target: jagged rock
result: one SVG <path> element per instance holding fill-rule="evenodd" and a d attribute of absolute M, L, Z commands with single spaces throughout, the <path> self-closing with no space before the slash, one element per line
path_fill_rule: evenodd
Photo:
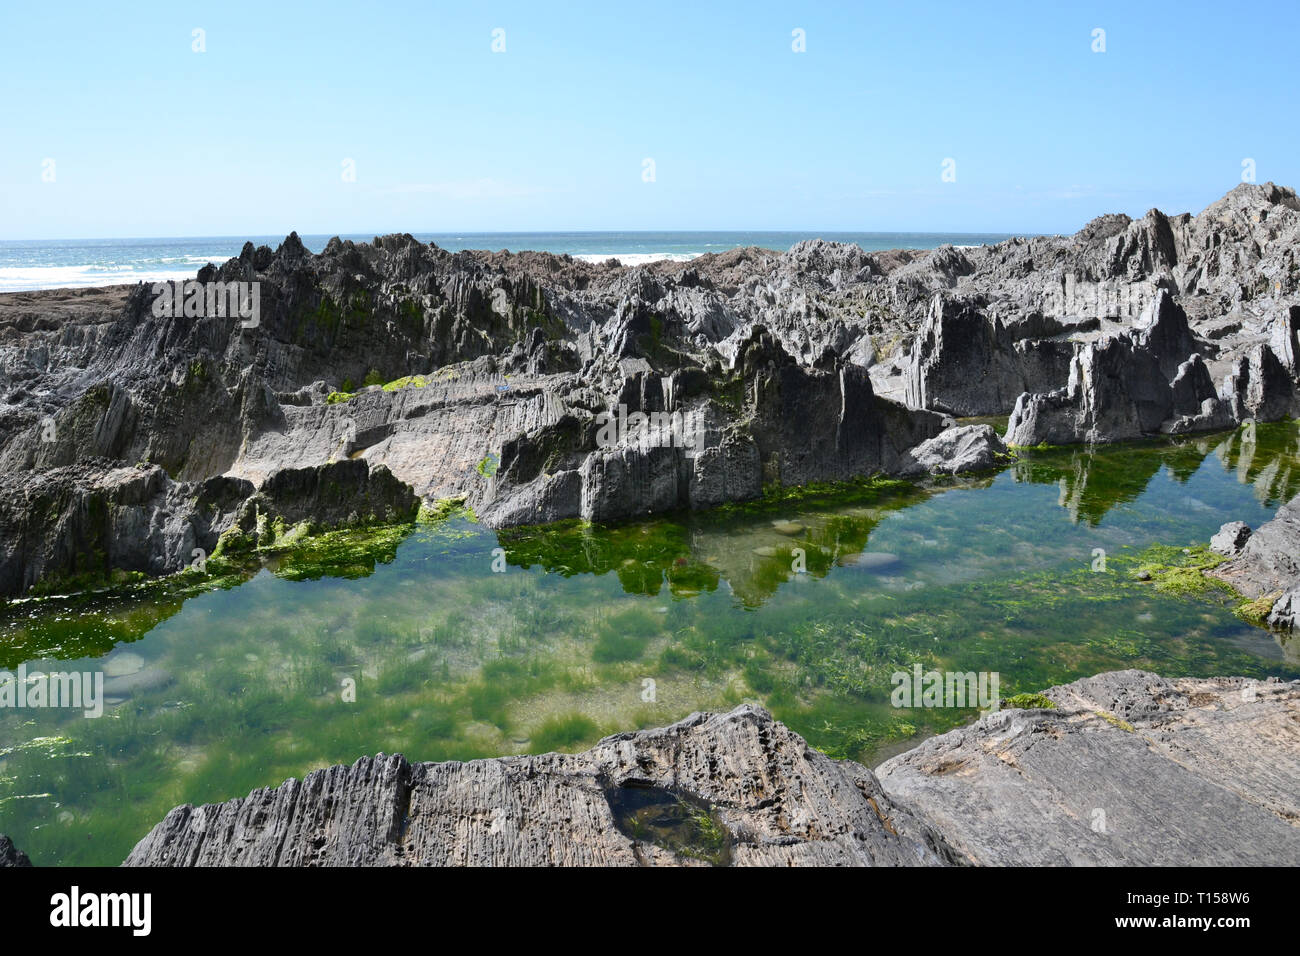
<path fill-rule="evenodd" d="M 580 517 L 585 520 L 606 521 L 687 507 L 699 508 L 756 497 L 766 482 L 790 485 L 846 479 L 875 472 L 897 472 L 907 466 L 907 449 L 939 432 L 943 417 L 932 412 L 913 410 L 874 395 L 868 372 L 827 352 L 814 368 L 800 365 L 775 336 L 760 328 L 737 349 L 736 387 L 741 396 L 739 413 L 730 413 L 712 398 L 692 398 L 693 390 L 675 376 L 664 381 L 634 363 L 618 395 L 621 407 L 649 418 L 611 444 L 603 444 L 592 413 L 574 407 L 566 419 L 504 444 L 499 473 L 477 515 L 491 527 L 528 520 Z"/>
<path fill-rule="evenodd" d="M 175 573 L 214 553 L 221 535 L 232 528 L 255 533 L 259 514 L 269 522 L 278 518 L 290 525 L 305 520 L 322 529 L 362 521 L 410 521 L 418 508 L 418 498 L 380 466 L 372 472 L 365 461 L 345 461 L 317 468 L 280 472 L 259 491 L 247 480 L 219 476 L 196 482 L 174 482 L 157 465 L 129 467 L 120 462 L 92 459 L 75 464 L 29 474 L 22 483 L 0 486 L 0 596 L 23 595 L 35 585 L 81 587 L 107 583 L 119 572 L 138 572 L 153 576 Z"/>
<path fill-rule="evenodd" d="M 1178 416 L 1197 416 L 1203 412 L 1205 402 L 1217 400 L 1217 396 L 1207 365 L 1199 354 L 1192 354 L 1187 360 L 1178 365 L 1170 384 L 1172 395 L 1172 412 Z"/>
<path fill-rule="evenodd" d="M 132 571 L 155 575 L 175 572 L 191 564 L 197 547 L 211 554 L 219 534 L 232 524 L 236 510 L 253 490 L 247 482 L 217 477 L 200 483 L 175 483 L 157 466 L 128 467 L 122 463 L 92 459 L 76 464 L 30 474 L 21 484 L 9 483 L 0 488 L 0 595 L 15 596 L 48 579 L 96 583 L 108 580 L 114 571 Z"/>
<path fill-rule="evenodd" d="M 1253 532 L 1232 558 L 1207 573 L 1226 581 L 1248 598 L 1254 599 L 1272 595 L 1277 597 L 1267 621 L 1272 627 L 1287 628 L 1294 626 L 1296 603 L 1295 591 L 1300 590 L 1300 495 L 1280 507 L 1272 518 Z"/>
<path fill-rule="evenodd" d="M 224 804 L 176 808 L 139 843 L 125 861 L 127 866 L 622 865 L 698 865 L 701 861 L 675 841 L 638 839 L 622 831 L 615 807 L 657 798 L 671 806 L 682 793 L 723 829 L 714 860 L 739 865 L 947 865 L 951 851 L 907 811 L 887 799 L 866 767 L 824 757 L 760 708 L 744 704 L 726 715 L 695 714 L 669 727 L 615 735 L 583 753 L 411 765 L 400 756 L 363 758 L 351 766 L 331 767 Z"/>
<path fill-rule="evenodd" d="M 905 463 L 908 449 L 940 432 L 944 418 L 936 413 L 911 409 L 874 395 L 869 375 L 861 367 L 840 363 L 832 356 L 812 370 L 798 364 L 761 328 L 740 350 L 738 363 L 742 370 L 746 396 L 746 420 L 759 452 L 765 479 L 788 486 L 817 481 L 842 480 L 874 472 L 896 473 Z"/>
<path fill-rule="evenodd" d="M 8 836 L 0 833 L 0 867 L 30 867 L 31 863 L 27 855 L 17 848 Z"/>
<path fill-rule="evenodd" d="M 929 408 L 961 417 L 1005 413 L 1023 391 L 1049 390 L 1066 378 L 1075 346 L 1069 341 L 1054 338 L 1078 328 L 1037 312 L 1027 314 L 1009 328 L 999 318 L 985 314 L 982 299 L 967 300 L 940 293 L 934 296 L 925 320 L 912 343 L 906 366 L 905 403 L 916 408 Z"/>
<path fill-rule="evenodd" d="M 914 339 L 909 357 L 906 401 L 912 407 L 929 408 L 959 416 L 995 414 L 1012 403 L 1025 389 L 1023 379 L 1015 365 L 1011 341 L 1000 321 L 981 313 L 973 303 L 947 297 L 941 293 L 935 295 L 925 322 Z"/>
<path fill-rule="evenodd" d="M 1001 711 L 933 739 L 882 764 L 875 772 L 889 796 L 932 824 L 971 864 L 996 866 L 1089 865 L 1161 866 L 1296 865 L 1300 862 L 1300 830 L 1294 823 L 1300 811 L 1300 683 L 1258 682 L 1235 678 L 1166 680 L 1142 671 L 1120 671 L 1046 690 L 1057 709 Z"/>
<path fill-rule="evenodd" d="M 1238 554 L 1251 536 L 1252 529 L 1242 521 L 1234 521 L 1223 524 L 1217 533 L 1211 538 L 1209 546 L 1211 550 L 1230 557 Z"/>
<path fill-rule="evenodd" d="M 980 424 L 948 428 L 935 437 L 919 444 L 908 452 L 912 463 L 899 470 L 902 475 L 936 474 L 955 474 L 966 472 L 988 470 L 999 466 L 1010 458 L 1006 446 L 990 425 Z"/>
<path fill-rule="evenodd" d="M 358 243 L 335 238 L 316 256 L 292 233 L 277 250 L 247 244 L 238 257 L 199 273 L 202 281 L 259 282 L 259 321 L 251 328 L 234 315 L 156 315 L 152 286 L 0 295 L 0 474 L 27 477 L 99 458 L 156 464 L 180 484 L 224 476 L 262 485 L 283 469 L 317 468 L 350 456 L 387 469 L 424 499 L 462 498 L 491 524 L 713 505 L 756 495 L 766 482 L 800 483 L 911 467 L 908 450 L 938 434 L 946 412 L 1013 414 L 1012 444 L 1105 440 L 1210 429 L 1294 412 L 1300 277 L 1293 256 L 1300 239 L 1300 201 L 1290 188 L 1242 184 L 1196 216 L 1103 217 L 1071 236 L 1044 236 L 967 249 L 865 251 L 855 246 L 811 239 L 782 254 L 752 248 L 633 268 L 542 253 L 449 252 L 400 234 Z M 705 442 L 691 454 L 594 446 L 592 418 L 621 403 L 644 412 L 695 412 L 706 418 Z M 909 396 L 918 413 L 889 403 Z M 567 418 L 579 433 L 555 431 Z M 151 566 L 175 560 L 152 553 Z"/>
<path fill-rule="evenodd" d="M 1146 349 L 1136 348 L 1128 336 L 1120 336 L 1087 346 L 1073 359 L 1066 387 L 1045 393 L 1023 393 L 1017 400 L 1007 426 L 1006 441 L 1010 446 L 1116 441 L 1157 433 L 1172 411 L 1172 389 L 1163 378 L 1156 360 Z"/>
<path fill-rule="evenodd" d="M 420 501 L 408 484 L 398 481 L 383 464 L 371 467 L 365 460 L 347 459 L 316 467 L 282 470 L 275 473 L 241 506 L 237 523 L 244 532 L 255 531 L 259 514 L 269 520 L 279 519 L 289 526 L 305 521 L 321 528 L 362 524 L 408 522 L 415 517 Z"/>
<path fill-rule="evenodd" d="M 1241 422 L 1250 419 L 1264 422 L 1275 421 L 1288 416 L 1294 408 L 1295 392 L 1291 374 L 1279 360 L 1269 345 L 1260 342 L 1246 355 L 1241 356 L 1225 382 L 1222 390 L 1224 401 L 1230 404 L 1234 420 Z"/>
<path fill-rule="evenodd" d="M 1146 350 L 1154 356 L 1163 375 L 1167 381 L 1172 380 L 1189 357 L 1196 355 L 1202 347 L 1190 328 L 1185 310 L 1175 302 L 1173 295 L 1166 289 L 1162 288 L 1156 292 L 1154 300 L 1149 310 L 1142 313 L 1134 324 L 1132 338 L 1135 346 Z"/>
<path fill-rule="evenodd" d="M 1066 387 L 1045 393 L 1023 393 L 1017 400 L 1007 427 L 1007 444 L 1015 446 L 1108 442 L 1139 438 L 1166 432 L 1178 433 L 1230 424 L 1214 391 L 1208 368 L 1196 349 L 1203 347 L 1191 332 L 1185 313 L 1162 288 L 1148 311 L 1133 328 L 1084 345 L 1072 361 Z"/>

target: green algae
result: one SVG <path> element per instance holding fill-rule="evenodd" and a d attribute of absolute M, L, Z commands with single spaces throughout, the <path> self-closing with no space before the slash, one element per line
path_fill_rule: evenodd
<path fill-rule="evenodd" d="M 1136 733 L 1136 728 L 1130 723 L 1104 710 L 1099 710 L 1095 713 L 1108 723 L 1128 733 Z"/>
<path fill-rule="evenodd" d="M 1243 600 L 1235 609 L 1235 613 L 1244 620 L 1258 627 L 1266 627 L 1268 618 L 1276 602 L 1283 592 L 1278 591 L 1262 595 L 1254 600 Z"/>
<path fill-rule="evenodd" d="M 1003 708 L 1022 709 L 1056 709 L 1057 705 L 1049 698 L 1040 693 L 1021 693 L 1002 700 L 1001 704 Z"/>

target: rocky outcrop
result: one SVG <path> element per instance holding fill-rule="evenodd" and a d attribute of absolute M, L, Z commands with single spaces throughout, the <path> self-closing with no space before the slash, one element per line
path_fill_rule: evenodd
<path fill-rule="evenodd" d="M 1211 538 L 1209 546 L 1212 551 L 1227 556 L 1235 556 L 1239 554 L 1252 533 L 1248 525 L 1239 521 L 1224 523 L 1216 534 Z"/>
<path fill-rule="evenodd" d="M 990 470 L 1001 466 L 1011 459 L 1006 446 L 990 425 L 983 424 L 950 427 L 931 439 L 926 440 L 906 453 L 910 461 L 899 470 L 905 476 L 952 474 Z"/>
<path fill-rule="evenodd" d="M 750 498 L 767 486 L 916 470 L 915 447 L 938 436 L 947 415 L 1012 414 L 1009 444 L 1089 442 L 1212 429 L 1291 414 L 1297 406 L 1296 334 L 1300 321 L 1300 203 L 1291 189 L 1243 184 L 1196 216 L 1102 217 L 1073 236 L 1034 237 L 977 248 L 868 253 L 855 246 L 810 239 L 784 253 L 747 249 L 632 268 L 541 253 L 448 252 L 401 234 L 364 243 L 332 239 L 317 256 L 293 233 L 276 249 L 246 245 L 238 257 L 200 269 L 199 282 L 258 284 L 256 320 L 205 307 L 167 310 L 153 286 L 0 295 L 0 472 L 10 485 L 69 482 L 60 468 L 157 466 L 177 484 L 244 480 L 258 490 L 281 471 L 319 468 L 348 457 L 383 467 L 425 501 L 458 497 L 497 527 L 572 517 L 605 520 Z M 151 531 L 146 573 L 176 563 L 174 534 Z M 599 419 L 663 415 L 602 441 Z M 147 525 L 172 524 L 161 501 Z M 16 518 L 22 527 L 45 527 L 46 517 Z M 688 445 L 672 416 L 692 422 Z"/>
<path fill-rule="evenodd" d="M 1068 382 L 1063 388 L 1044 393 L 1024 393 L 1017 400 L 1007 427 L 1007 444 L 1022 446 L 1103 442 L 1140 438 L 1170 432 L 1197 430 L 1191 420 L 1204 418 L 1206 427 L 1222 427 L 1233 420 L 1222 409 L 1184 311 L 1167 291 L 1160 289 L 1150 309 L 1133 328 L 1084 345 L 1071 362 Z"/>
<path fill-rule="evenodd" d="M 612 736 L 583 753 L 411 765 L 400 756 L 364 758 L 352 765 L 331 767 L 224 804 L 176 808 L 137 845 L 125 862 L 129 866 L 346 866 L 547 865 L 646 866 L 724 864 L 741 866 L 840 865 L 885 866 L 949 865 L 952 851 L 923 824 L 886 798 L 868 769 L 822 756 L 760 708 L 745 705 L 725 715 L 696 714 L 670 727 Z"/>
<path fill-rule="evenodd" d="M 1300 682 L 1250 681 L 1239 678 L 1167 680 L 1142 671 L 1122 671 L 1077 681 L 1045 692 L 1055 709 L 1003 710 L 933 739 L 877 767 L 877 777 L 891 798 L 934 826 L 968 863 L 990 866 L 1094 865 L 1160 866 L 1253 865 L 1296 866 L 1300 858 Z"/>
<path fill-rule="evenodd" d="M 10 838 L 0 833 L 0 868 L 7 867 L 30 867 L 31 863 L 28 857 L 14 845 Z"/>
<path fill-rule="evenodd" d="M 157 466 L 130 467 L 100 459 L 93 459 L 32 474 L 21 483 L 0 486 L 0 596 L 22 595 L 39 583 L 46 588 L 95 586 L 111 581 L 115 572 L 137 572 L 153 575 L 172 573 L 188 566 L 199 548 L 210 555 L 220 533 L 230 525 L 243 501 L 254 489 L 245 481 L 218 477 L 195 483 L 175 483 Z"/>
<path fill-rule="evenodd" d="M 703 508 L 759 496 L 764 485 L 794 486 L 819 481 L 840 481 L 877 472 L 898 473 L 910 467 L 910 449 L 940 432 L 944 419 L 934 412 L 914 410 L 875 395 L 867 371 L 828 352 L 811 368 L 799 364 L 767 329 L 759 328 L 738 347 L 732 379 L 720 388 L 710 388 L 707 375 L 658 377 L 639 368 L 621 392 L 618 416 L 610 409 L 594 413 L 568 397 L 558 400 L 564 412 L 558 420 L 503 446 L 499 469 L 477 513 L 484 522 L 496 526 L 573 517 L 600 522 L 681 508 Z"/>
<path fill-rule="evenodd" d="M 965 300 L 938 293 L 931 302 L 929 313 L 913 341 L 907 362 L 906 403 L 914 408 L 928 408 L 958 416 L 994 415 L 1007 411 L 1022 393 L 1051 389 L 1066 378 L 1076 348 L 1066 335 L 1068 326 L 1035 312 L 1011 328 L 983 311 L 981 300 Z"/>
<path fill-rule="evenodd" d="M 366 461 L 345 459 L 322 466 L 279 470 L 242 504 L 237 522 L 244 532 L 254 530 L 258 515 L 290 525 L 306 522 L 321 529 L 380 523 L 403 523 L 415 519 L 421 501 L 408 484 L 398 481 L 384 465 L 370 466 Z"/>
<path fill-rule="evenodd" d="M 411 765 L 399 756 L 365 758 L 218 805 L 176 807 L 141 841 L 125 861 L 130 866 L 279 865 L 954 865 L 1297 865 L 1300 856 L 1300 682 L 1247 681 L 1240 678 L 1167 680 L 1142 671 L 1122 671 L 1046 690 L 1054 709 L 1003 709 L 886 761 L 875 773 L 853 762 L 827 759 L 757 706 L 744 705 L 725 715 L 696 714 L 667 728 L 615 735 L 583 753 Z"/>
<path fill-rule="evenodd" d="M 1272 599 L 1273 603 L 1266 620 L 1270 626 L 1283 630 L 1295 628 L 1297 612 L 1300 608 L 1300 496 L 1281 506 L 1270 520 L 1252 532 L 1243 522 L 1231 522 L 1224 525 L 1211 541 L 1211 549 L 1230 556 L 1228 561 L 1207 572 L 1230 584 L 1240 593 L 1251 599 Z"/>
<path fill-rule="evenodd" d="M 20 596 L 38 585 L 44 590 L 86 588 L 111 583 L 129 571 L 152 576 L 176 573 L 214 554 L 221 536 L 234 528 L 256 539 L 260 524 L 308 522 L 316 530 L 366 523 L 411 521 L 420 500 L 381 466 L 371 469 L 365 461 L 343 461 L 313 468 L 281 471 L 259 490 L 246 480 L 221 476 L 193 482 L 175 482 L 157 465 L 128 467 L 102 458 L 29 474 L 23 483 L 0 487 L 0 596 Z"/>

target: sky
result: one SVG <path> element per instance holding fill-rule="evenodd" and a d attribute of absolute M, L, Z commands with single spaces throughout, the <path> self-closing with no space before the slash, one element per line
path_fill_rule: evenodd
<path fill-rule="evenodd" d="M 540 3 L 420 2 L 24 3 L 0 0 L 0 239 L 505 231 L 729 229 L 1069 233 L 1103 212 L 1197 212 L 1254 171 L 1255 181 L 1300 186 L 1300 124 L 1296 123 L 1300 2 L 999 3 L 587 2 Z"/>

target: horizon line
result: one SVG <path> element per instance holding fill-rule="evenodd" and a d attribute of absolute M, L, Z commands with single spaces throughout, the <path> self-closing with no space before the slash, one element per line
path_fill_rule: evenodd
<path fill-rule="evenodd" d="M 990 230 L 927 230 L 849 229 L 729 228 L 725 229 L 644 229 L 482 230 L 428 230 L 325 232 L 303 232 L 295 229 L 283 234 L 281 241 L 296 233 L 300 238 L 309 237 L 343 238 L 360 236 L 381 237 L 392 235 L 467 236 L 495 236 L 662 235 L 697 235 L 759 233 L 801 235 L 816 238 L 828 235 L 887 236 L 997 236 L 1007 238 L 1026 238 L 1074 234 L 1070 233 Z M 279 236 L 279 232 L 251 233 L 215 234 L 59 237 L 55 238 L 0 238 L 0 244 L 8 243 L 142 241 L 147 240 L 246 240 Z"/>

